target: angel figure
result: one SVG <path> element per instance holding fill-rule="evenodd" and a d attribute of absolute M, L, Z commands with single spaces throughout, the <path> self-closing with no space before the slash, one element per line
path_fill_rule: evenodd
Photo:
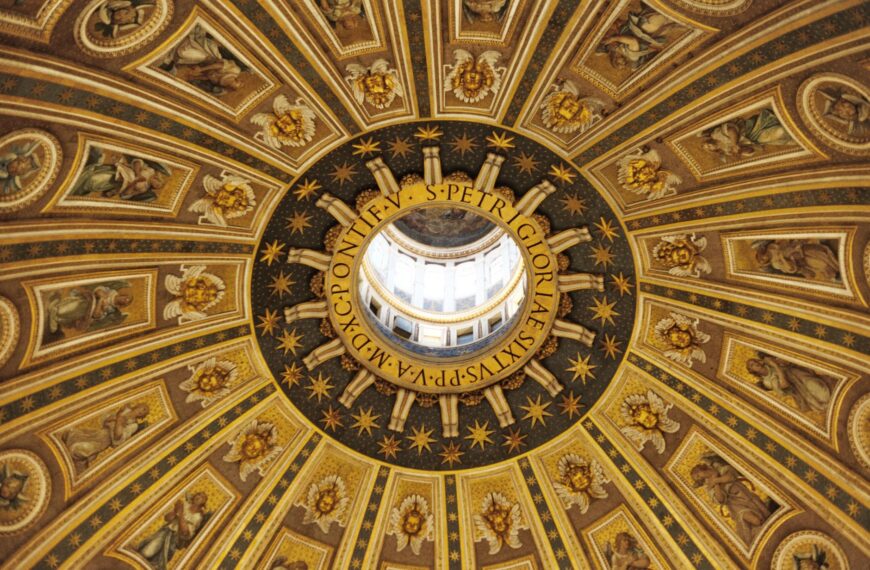
<path fill-rule="evenodd" d="M 826 118 L 844 128 L 848 135 L 863 134 L 868 128 L 867 122 L 870 118 L 870 103 L 864 96 L 841 92 L 827 92 L 819 89 L 819 95 L 824 99 L 822 115 Z"/>
<path fill-rule="evenodd" d="M 68 450 L 77 471 L 81 472 L 89 468 L 96 458 L 108 449 L 117 447 L 130 440 L 146 426 L 146 419 L 149 414 L 149 407 L 143 403 L 121 405 L 118 409 L 103 416 L 99 427 L 74 427 L 63 433 L 61 438 Z"/>
<path fill-rule="evenodd" d="M 230 441 L 230 451 L 224 455 L 223 460 L 229 462 L 239 464 L 239 478 L 244 482 L 251 473 L 256 472 L 263 476 L 270 465 L 283 451 L 283 447 L 278 444 L 278 431 L 275 425 L 270 422 L 255 419 L 249 424 Z"/>
<path fill-rule="evenodd" d="M 611 570 L 625 570 L 646 569 L 650 568 L 651 561 L 639 544 L 636 538 L 628 532 L 619 532 L 613 540 L 613 545 L 608 541 L 605 546 L 605 556 Z"/>
<path fill-rule="evenodd" d="M 7 195 L 16 194 L 24 188 L 27 178 L 39 171 L 42 165 L 38 155 L 35 151 L 40 147 L 40 141 L 35 141 L 19 146 L 13 146 L 10 151 L 0 156 L 0 194 Z"/>
<path fill-rule="evenodd" d="M 683 181 L 680 177 L 670 171 L 663 169 L 661 159 L 657 151 L 637 149 L 623 157 L 617 162 L 618 167 L 617 178 L 624 189 L 639 195 L 646 195 L 646 200 L 652 200 L 676 194 L 676 187 Z"/>
<path fill-rule="evenodd" d="M 315 524 L 324 534 L 328 534 L 333 523 L 341 524 L 340 520 L 349 506 L 351 501 L 348 495 L 346 485 L 342 478 L 337 473 L 325 477 L 318 482 L 310 485 L 302 505 L 305 510 L 305 514 L 303 518 L 303 524 Z"/>
<path fill-rule="evenodd" d="M 640 452 L 649 441 L 660 455 L 665 451 L 666 445 L 664 433 L 676 433 L 680 427 L 679 423 L 669 417 L 668 412 L 673 407 L 672 403 L 666 402 L 652 390 L 648 390 L 645 394 L 631 394 L 624 399 L 620 407 L 621 420 L 626 424 L 620 430 Z"/>
<path fill-rule="evenodd" d="M 0 510 L 9 511 L 17 511 L 26 503 L 31 500 L 25 493 L 24 489 L 29 478 L 29 474 L 15 471 L 11 468 L 9 464 L 4 462 L 0 468 Z"/>
<path fill-rule="evenodd" d="M 523 528 L 521 514 L 519 505 L 508 500 L 503 494 L 496 492 L 489 492 L 482 501 L 481 512 L 473 515 L 474 524 L 478 531 L 488 542 L 490 556 L 499 553 L 504 544 L 516 550 L 522 546 L 519 536 L 519 530 Z"/>
<path fill-rule="evenodd" d="M 540 106 L 544 126 L 556 133 L 572 133 L 578 131 L 583 132 L 590 126 L 602 118 L 602 111 L 605 103 L 599 99 L 591 97 L 581 97 L 578 87 L 573 81 L 567 80 L 554 84 Z"/>
<path fill-rule="evenodd" d="M 406 496 L 399 506 L 393 508 L 390 514 L 388 533 L 396 536 L 397 545 L 395 551 L 400 552 L 408 545 L 414 555 L 420 555 L 423 540 L 434 541 L 434 517 L 425 498 L 416 494 Z"/>
<path fill-rule="evenodd" d="M 698 329 L 699 319 L 693 319 L 681 314 L 671 312 L 668 317 L 663 318 L 656 324 L 653 332 L 655 340 L 662 345 L 665 356 L 690 368 L 696 358 L 700 362 L 706 362 L 706 354 L 701 346 L 709 341 L 711 337 Z"/>
<path fill-rule="evenodd" d="M 141 542 L 137 549 L 139 553 L 149 564 L 155 570 L 166 570 L 176 552 L 185 549 L 190 545 L 212 514 L 206 510 L 208 498 L 205 492 L 198 492 L 191 494 L 186 494 L 175 503 L 169 511 L 165 513 L 163 523 L 156 531 Z"/>
<path fill-rule="evenodd" d="M 667 32 L 680 25 L 642 2 L 639 11 L 630 13 L 624 22 L 612 33 L 603 39 L 598 48 L 599 53 L 606 54 L 612 67 L 616 69 L 637 69 L 652 59 L 667 46 Z"/>
<path fill-rule="evenodd" d="M 495 67 L 501 56 L 499 52 L 492 50 L 485 51 L 478 56 L 476 60 L 470 52 L 458 48 L 454 53 L 454 65 L 446 65 L 447 74 L 445 84 L 445 91 L 452 91 L 457 98 L 466 103 L 476 103 L 487 97 L 489 93 L 498 94 L 506 67 Z"/>
<path fill-rule="evenodd" d="M 396 69 L 391 67 L 385 59 L 377 59 L 368 67 L 358 64 L 350 64 L 345 68 L 349 75 L 345 76 L 345 80 L 350 83 L 356 101 L 360 104 L 366 102 L 379 110 L 389 107 L 393 102 L 396 96 L 403 98 L 404 92 Z"/>
<path fill-rule="evenodd" d="M 711 273 L 712 269 L 708 260 L 700 254 L 704 251 L 707 245 L 706 237 L 697 237 L 695 233 L 689 234 L 678 234 L 661 237 L 659 242 L 652 248 L 652 255 L 654 259 L 668 268 L 669 274 L 681 277 L 690 277 L 699 278 L 702 273 L 707 274 Z"/>
<path fill-rule="evenodd" d="M 95 26 L 95 30 L 105 37 L 117 38 L 121 35 L 137 29 L 147 20 L 149 11 L 155 7 L 155 3 L 150 0 L 109 0 L 101 3 L 97 11 L 98 22 Z"/>
<path fill-rule="evenodd" d="M 159 162 L 125 154 L 111 161 L 107 159 L 103 149 L 93 145 L 89 150 L 86 164 L 69 193 L 74 196 L 87 196 L 91 194 L 97 194 L 104 198 L 117 198 L 123 200 L 138 202 L 151 202 L 157 200 L 157 192 L 164 188 L 167 180 L 172 172 L 170 168 Z"/>
<path fill-rule="evenodd" d="M 255 193 L 249 180 L 233 174 L 222 172 L 220 179 L 209 174 L 203 178 L 203 185 L 206 195 L 192 203 L 188 210 L 195 213 L 201 213 L 200 224 L 204 220 L 225 228 L 228 224 L 228 220 L 240 218 L 253 211 L 257 204 Z"/>
<path fill-rule="evenodd" d="M 176 298 L 165 305 L 163 313 L 164 319 L 172 319 L 178 317 L 179 324 L 207 318 L 207 311 L 219 303 L 225 295 L 226 286 L 222 279 L 206 271 L 206 266 L 196 265 L 195 266 L 181 267 L 182 275 L 178 276 L 170 274 L 166 276 L 164 285 L 167 291 Z"/>
<path fill-rule="evenodd" d="M 609 496 L 602 484 L 609 482 L 603 471 L 599 462 L 593 459 L 589 460 L 574 453 L 570 453 L 560 458 L 557 464 L 558 480 L 553 482 L 553 487 L 567 509 L 573 505 L 577 505 L 581 514 L 587 512 L 592 498 L 601 499 Z"/>
<path fill-rule="evenodd" d="M 292 105 L 284 95 L 280 95 L 273 101 L 273 113 L 257 113 L 251 118 L 251 122 L 261 127 L 261 131 L 254 137 L 275 149 L 280 150 L 283 146 L 300 147 L 311 141 L 315 133 L 315 113 L 310 109 L 302 98 L 298 98 Z"/>

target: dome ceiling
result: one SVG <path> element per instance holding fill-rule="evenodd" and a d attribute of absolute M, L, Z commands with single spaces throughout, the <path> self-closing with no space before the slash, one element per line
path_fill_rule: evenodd
<path fill-rule="evenodd" d="M 530 569 L 561 568 L 865 568 L 869 557 L 870 423 L 868 384 L 870 269 L 867 217 L 870 141 L 868 6 L 856 0 L 583 0 L 317 1 L 23 0 L 0 5 L 0 568 Z M 409 232 L 441 231 L 439 246 L 463 246 L 482 237 L 480 219 L 497 225 L 517 241 L 525 269 L 526 302 L 483 346 L 411 352 L 365 318 L 357 287 L 361 253 L 376 229 L 401 217 Z"/>

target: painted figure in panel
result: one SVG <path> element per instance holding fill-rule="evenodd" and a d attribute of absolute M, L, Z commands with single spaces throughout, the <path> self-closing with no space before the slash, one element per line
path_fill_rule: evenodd
<path fill-rule="evenodd" d="M 146 559 L 155 570 L 165 570 L 175 554 L 189 545 L 206 522 L 210 515 L 207 509 L 207 495 L 203 492 L 197 492 L 192 494 L 186 494 L 181 498 L 164 514 L 163 523 L 158 530 L 143 540 L 138 549 L 139 553 Z"/>
<path fill-rule="evenodd" d="M 50 295 L 47 305 L 47 330 L 53 335 L 70 336 L 70 333 L 90 331 L 110 327 L 124 321 L 128 315 L 122 310 L 133 302 L 132 293 L 126 292 L 132 286 L 126 281 L 107 281 L 95 284 L 75 287 L 65 292 L 56 291 Z"/>
<path fill-rule="evenodd" d="M 165 58 L 160 68 L 208 93 L 219 96 L 242 87 L 240 76 L 243 72 L 248 71 L 248 67 L 226 48 L 202 26 L 197 24 L 193 29 Z"/>
<path fill-rule="evenodd" d="M 146 426 L 145 420 L 149 413 L 149 407 L 143 403 L 137 404 L 124 404 L 114 411 L 107 413 L 102 419 L 99 427 L 75 427 L 68 430 L 62 435 L 62 439 L 68 450 L 78 473 L 86 470 L 96 458 L 108 450 L 119 446 L 132 438 Z"/>
<path fill-rule="evenodd" d="M 612 547 L 609 541 L 605 547 L 605 555 L 610 568 L 613 570 L 622 570 L 645 569 L 650 568 L 650 559 L 639 544 L 636 538 L 627 532 L 619 532 L 613 541 Z"/>
<path fill-rule="evenodd" d="M 729 518 L 735 523 L 738 536 L 748 545 L 752 543 L 762 526 L 779 506 L 769 501 L 765 501 L 755 492 L 753 483 L 721 456 L 714 454 L 709 454 L 701 458 L 699 462 L 692 467 L 690 474 L 695 487 L 703 487 L 712 501 L 718 506 L 719 512 L 724 518 Z"/>
<path fill-rule="evenodd" d="M 115 198 L 128 201 L 147 202 L 155 201 L 159 192 L 164 188 L 167 179 L 172 173 L 171 169 L 162 163 L 125 154 L 110 153 L 94 145 L 90 150 L 85 167 L 69 194 L 76 196 L 86 196 L 94 193 L 104 198 Z"/>
<path fill-rule="evenodd" d="M 651 60 L 668 45 L 668 33 L 679 25 L 675 22 L 641 2 L 639 11 L 630 12 L 625 20 L 617 23 L 612 32 L 604 38 L 598 48 L 599 52 L 607 55 L 611 66 L 616 69 L 637 69 Z"/>
<path fill-rule="evenodd" d="M 794 145 L 794 141 L 773 111 L 769 109 L 763 109 L 758 112 L 747 117 L 740 117 L 728 120 L 701 133 L 704 150 L 718 156 L 722 163 L 751 156 L 774 147 Z"/>
<path fill-rule="evenodd" d="M 763 352 L 758 352 L 757 357 L 747 360 L 746 365 L 747 371 L 759 380 L 759 387 L 771 392 L 780 399 L 792 398 L 800 412 L 825 412 L 831 400 L 831 386 L 835 383 L 834 379 L 817 373 L 809 368 L 801 366 Z"/>
<path fill-rule="evenodd" d="M 777 239 L 773 240 L 760 240 L 753 242 L 752 246 L 755 251 L 755 258 L 761 269 L 767 272 L 829 283 L 840 281 L 840 266 L 838 257 L 828 240 L 802 239 Z"/>

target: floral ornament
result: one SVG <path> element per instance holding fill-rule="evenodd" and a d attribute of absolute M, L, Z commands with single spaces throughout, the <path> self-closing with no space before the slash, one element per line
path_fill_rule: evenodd
<path fill-rule="evenodd" d="M 661 159 L 656 150 L 649 150 L 645 152 L 641 149 L 637 150 L 621 158 L 618 162 L 618 169 L 617 178 L 622 187 L 627 190 L 639 195 L 646 195 L 648 201 L 676 194 L 676 186 L 683 181 L 680 177 L 669 171 L 662 169 Z"/>
<path fill-rule="evenodd" d="M 519 505 L 511 502 L 502 494 L 497 492 L 491 492 L 483 499 L 481 513 L 473 514 L 473 519 L 477 529 L 489 543 L 489 555 L 497 554 L 505 544 L 514 549 L 522 547 L 518 535 L 520 528 L 526 528 L 522 525 Z"/>
<path fill-rule="evenodd" d="M 188 394 L 185 401 L 191 403 L 199 401 L 204 408 L 229 394 L 238 377 L 238 372 L 233 362 L 219 361 L 213 357 L 194 366 L 187 366 L 192 375 L 178 386 Z"/>
<path fill-rule="evenodd" d="M 501 57 L 499 52 L 492 50 L 485 51 L 476 58 L 467 50 L 457 49 L 454 53 L 454 64 L 444 67 L 447 72 L 445 84 L 445 91 L 452 91 L 457 98 L 466 103 L 476 103 L 484 99 L 491 93 L 496 94 L 500 88 L 505 67 L 496 68 L 496 64 Z"/>
<path fill-rule="evenodd" d="M 284 95 L 280 95 L 273 101 L 273 113 L 257 113 L 251 118 L 251 122 L 261 127 L 261 131 L 255 135 L 255 138 L 275 149 L 280 150 L 283 146 L 300 147 L 311 141 L 315 132 L 315 115 L 302 98 L 297 98 L 294 104 L 290 103 Z"/>
<path fill-rule="evenodd" d="M 563 502 L 566 510 L 575 504 L 579 507 L 581 514 L 587 512 L 592 498 L 602 499 L 608 496 L 602 485 L 609 482 L 597 460 L 588 460 L 576 454 L 571 453 L 560 458 L 557 465 L 559 479 L 552 484 L 557 494 Z"/>
<path fill-rule="evenodd" d="M 283 447 L 277 444 L 278 431 L 276 427 L 270 422 L 260 421 L 255 419 L 230 442 L 231 449 L 222 459 L 228 462 L 239 462 L 239 478 L 244 482 L 249 474 L 257 470 L 262 477 L 271 462 L 283 451 Z"/>
<path fill-rule="evenodd" d="M 707 343 L 711 337 L 697 328 L 700 319 L 693 319 L 678 313 L 670 313 L 668 317 L 663 318 L 654 326 L 654 339 L 668 348 L 663 352 L 667 357 L 691 368 L 695 359 L 706 363 L 706 354 L 700 345 Z"/>
<path fill-rule="evenodd" d="M 249 180 L 224 172 L 219 179 L 210 175 L 206 175 L 203 180 L 206 196 L 194 202 L 189 208 L 189 212 L 200 213 L 209 222 L 218 226 L 227 227 L 227 220 L 241 217 L 252 211 L 256 205 L 256 197 Z"/>
<path fill-rule="evenodd" d="M 179 324 L 206 318 L 208 309 L 213 307 L 223 299 L 226 287 L 222 279 L 206 271 L 206 266 L 197 265 L 195 266 L 181 266 L 182 273 L 181 277 L 174 275 L 167 275 L 165 279 L 165 286 L 168 292 L 176 297 L 164 307 L 163 315 L 165 319 L 179 318 Z"/>
<path fill-rule="evenodd" d="M 346 489 L 346 485 L 339 475 L 335 474 L 324 477 L 317 483 L 311 483 L 303 505 L 305 512 L 303 524 L 316 524 L 323 533 L 328 534 L 332 523 L 337 523 L 348 507 L 350 502 Z"/>
<path fill-rule="evenodd" d="M 545 127 L 556 133 L 573 133 L 577 131 L 583 132 L 595 122 L 601 119 L 604 102 L 598 99 L 590 97 L 582 97 L 575 83 L 569 80 L 565 80 L 552 86 L 550 92 L 545 98 L 541 106 L 543 123 Z"/>
<path fill-rule="evenodd" d="M 680 424 L 668 417 L 668 412 L 674 405 L 666 402 L 650 389 L 646 394 L 631 394 L 624 399 L 620 409 L 621 418 L 627 425 L 621 427 L 621 431 L 641 452 L 647 442 L 651 442 L 659 454 L 664 452 L 666 445 L 663 433 L 674 433 L 679 430 Z"/>
<path fill-rule="evenodd" d="M 400 82 L 398 74 L 395 68 L 391 68 L 389 63 L 383 59 L 377 59 L 369 68 L 359 64 L 351 64 L 346 67 L 348 74 L 344 79 L 350 83 L 355 98 L 360 105 L 366 102 L 378 109 L 385 109 L 391 105 L 396 96 L 404 97 L 404 92 Z"/>
<path fill-rule="evenodd" d="M 387 534 L 396 535 L 397 545 L 396 552 L 400 552 L 409 545 L 414 555 L 419 555 L 424 540 L 434 541 L 434 516 L 430 511 L 427 501 L 422 496 L 415 494 L 406 497 L 398 507 L 394 507 L 391 512 Z"/>
<path fill-rule="evenodd" d="M 699 254 L 705 250 L 707 243 L 706 237 L 697 237 L 693 232 L 691 235 L 681 234 L 666 236 L 662 236 L 659 243 L 654 246 L 652 253 L 655 260 L 667 267 L 670 274 L 681 277 L 692 277 L 699 278 L 702 273 L 709 274 L 712 270 L 710 263 L 706 258 Z"/>

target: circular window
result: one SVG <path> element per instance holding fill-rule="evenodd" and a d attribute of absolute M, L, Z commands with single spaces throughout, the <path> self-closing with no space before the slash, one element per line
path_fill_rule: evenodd
<path fill-rule="evenodd" d="M 519 246 L 505 228 L 464 207 L 424 207 L 409 212 L 386 225 L 371 239 L 364 254 L 358 284 L 360 299 L 367 308 L 365 315 L 381 333 L 411 351 L 447 356 L 460 350 L 464 353 L 485 348 L 507 328 L 526 298 L 527 274 Z"/>

